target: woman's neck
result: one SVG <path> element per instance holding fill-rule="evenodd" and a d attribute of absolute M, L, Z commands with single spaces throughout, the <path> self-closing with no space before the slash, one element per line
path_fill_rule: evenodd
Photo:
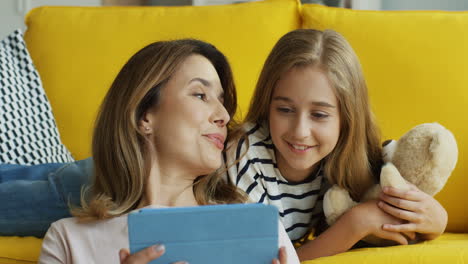
<path fill-rule="evenodd" d="M 154 165 L 151 169 L 150 174 L 145 185 L 145 188 L 143 198 L 139 205 L 141 207 L 152 205 L 175 207 L 176 206 L 194 206 L 198 205 L 193 192 L 193 182 L 195 177 L 179 171 L 157 168 Z"/>

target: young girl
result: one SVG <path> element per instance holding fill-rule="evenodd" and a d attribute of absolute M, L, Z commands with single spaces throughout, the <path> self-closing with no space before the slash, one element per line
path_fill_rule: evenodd
<path fill-rule="evenodd" d="M 94 175 L 89 196 L 83 193 L 80 207 L 72 211 L 75 217 L 62 219 L 52 224 L 44 239 L 39 263 L 119 263 L 147 263 L 164 253 L 164 245 L 156 245 L 131 256 L 124 248 L 128 248 L 127 214 L 135 209 L 146 207 L 192 206 L 223 203 L 243 203 L 247 197 L 235 187 L 225 182 L 216 171 L 222 164 L 222 153 L 228 130 L 228 123 L 234 114 L 236 107 L 235 89 L 230 67 L 224 55 L 213 46 L 201 41 L 187 39 L 181 40 L 158 42 L 149 45 L 138 52 L 125 64 L 113 83 L 104 100 L 97 118 L 93 138 L 92 148 L 94 165 Z M 279 224 L 280 255 L 272 263 L 300 264 L 288 236 Z"/>
<path fill-rule="evenodd" d="M 276 205 L 279 209 L 283 224 L 291 240 L 301 245 L 297 250 L 301 261 L 339 253 L 347 250 L 367 235 L 371 234 L 403 244 L 408 243 L 405 235 L 414 238 L 414 232 L 422 233 L 424 239 L 433 239 L 444 231 L 447 221 L 447 212 L 435 199 L 414 187 L 410 192 L 403 192 L 393 189 L 385 189 L 380 202 L 373 201 L 358 205 L 344 215 L 331 227 L 312 241 L 305 241 L 310 229 L 318 229 L 323 217 L 322 206 L 323 196 L 330 184 L 335 184 L 348 190 L 353 198 L 357 199 L 374 183 L 382 164 L 379 132 L 369 105 L 366 85 L 358 59 L 348 42 L 339 33 L 329 30 L 323 31 L 303 29 L 290 32 L 281 38 L 271 52 L 264 65 L 244 125 L 237 128 L 233 134 L 234 139 L 229 146 L 225 158 L 229 167 L 228 174 L 231 181 L 246 192 L 256 202 Z"/>

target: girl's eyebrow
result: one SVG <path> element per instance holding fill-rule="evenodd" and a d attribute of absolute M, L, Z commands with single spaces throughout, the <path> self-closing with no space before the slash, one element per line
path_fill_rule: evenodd
<path fill-rule="evenodd" d="M 331 104 L 324 101 L 311 101 L 310 104 L 317 106 L 327 107 L 331 108 L 335 108 L 335 106 Z M 273 99 L 273 101 L 284 101 L 288 103 L 293 103 L 293 100 L 287 97 L 283 96 L 275 96 Z"/>

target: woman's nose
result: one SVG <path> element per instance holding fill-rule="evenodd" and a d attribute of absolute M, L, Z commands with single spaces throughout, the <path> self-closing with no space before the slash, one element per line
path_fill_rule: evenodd
<path fill-rule="evenodd" d="M 226 125 L 230 120 L 230 116 L 225 107 L 221 102 L 217 102 L 216 104 L 216 108 L 214 112 L 213 119 L 214 123 L 215 123 L 220 127 L 226 126 Z"/>

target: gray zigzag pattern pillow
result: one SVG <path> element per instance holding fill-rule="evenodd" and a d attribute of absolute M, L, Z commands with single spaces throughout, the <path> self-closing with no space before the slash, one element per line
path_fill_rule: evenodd
<path fill-rule="evenodd" d="M 45 94 L 41 81 L 28 52 L 20 30 L 17 30 L 0 42 L 0 163 L 22 164 L 29 165 L 45 163 L 57 163 L 74 161 L 71 154 L 61 142 L 49 102 Z"/>

